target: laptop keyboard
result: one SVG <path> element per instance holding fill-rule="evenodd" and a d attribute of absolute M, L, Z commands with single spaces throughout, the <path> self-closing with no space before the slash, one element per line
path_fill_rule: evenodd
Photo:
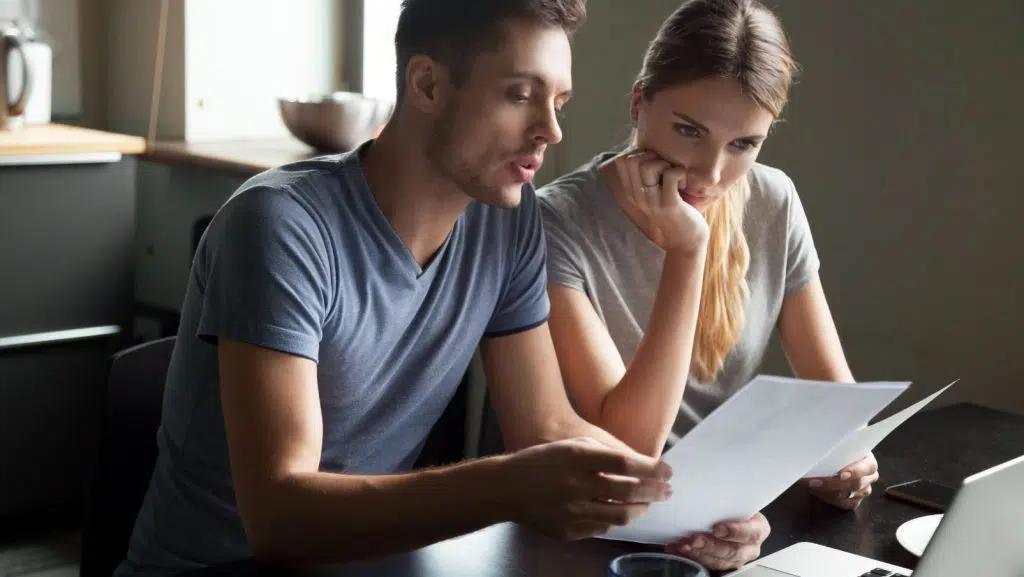
<path fill-rule="evenodd" d="M 876 568 L 860 576 L 861 577 L 909 577 L 899 573 L 895 573 L 885 569 L 880 568 Z"/>

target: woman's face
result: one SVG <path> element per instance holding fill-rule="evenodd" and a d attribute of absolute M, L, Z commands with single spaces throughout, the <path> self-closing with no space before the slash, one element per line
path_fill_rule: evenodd
<path fill-rule="evenodd" d="M 638 86 L 633 87 L 632 112 L 636 127 L 636 148 L 653 152 L 672 164 L 688 169 L 684 187 L 681 182 L 680 193 L 684 200 L 702 212 L 722 198 L 731 185 L 744 177 L 755 161 L 773 120 L 772 114 L 743 93 L 740 83 L 735 78 L 712 77 L 671 87 L 656 93 L 650 101 L 644 99 Z"/>

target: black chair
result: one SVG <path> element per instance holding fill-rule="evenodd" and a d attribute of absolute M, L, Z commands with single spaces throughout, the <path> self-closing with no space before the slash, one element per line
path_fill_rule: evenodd
<path fill-rule="evenodd" d="M 173 350 L 175 336 L 140 344 L 116 353 L 111 359 L 100 429 L 98 450 L 87 493 L 83 523 L 80 577 L 109 577 L 125 556 L 131 533 L 154 467 L 157 454 L 156 434 L 160 421 L 165 378 Z"/>
<path fill-rule="evenodd" d="M 193 224 L 191 234 L 191 255 L 194 257 L 203 235 L 213 220 L 214 215 L 205 215 L 197 219 Z"/>
<path fill-rule="evenodd" d="M 157 454 L 156 435 L 160 423 L 164 384 L 176 337 L 172 336 L 137 345 L 119 352 L 112 357 L 103 411 L 97 455 L 87 493 L 82 538 L 80 577 L 109 577 L 125 556 L 135 521 L 151 477 Z M 455 462 L 463 459 L 468 381 L 465 377 L 459 390 L 428 437 L 416 467 L 436 466 Z"/>

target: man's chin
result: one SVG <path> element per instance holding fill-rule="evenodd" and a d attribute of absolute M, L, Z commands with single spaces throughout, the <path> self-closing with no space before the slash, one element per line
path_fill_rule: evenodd
<path fill-rule="evenodd" d="M 515 208 L 519 206 L 522 198 L 522 191 L 523 185 L 517 183 L 491 188 L 484 193 L 476 196 L 475 200 L 482 203 L 499 208 Z"/>
<path fill-rule="evenodd" d="M 501 188 L 501 206 L 505 208 L 515 208 L 519 206 L 522 198 L 522 192 L 524 184 L 516 184 Z"/>

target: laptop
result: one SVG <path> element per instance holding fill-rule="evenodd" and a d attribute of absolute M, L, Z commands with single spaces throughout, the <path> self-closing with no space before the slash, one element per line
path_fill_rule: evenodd
<path fill-rule="evenodd" d="M 1024 455 L 968 477 L 963 482 L 919 560 L 915 571 L 809 542 L 798 543 L 753 562 L 732 573 L 728 577 L 916 577 L 1024 577 Z"/>

